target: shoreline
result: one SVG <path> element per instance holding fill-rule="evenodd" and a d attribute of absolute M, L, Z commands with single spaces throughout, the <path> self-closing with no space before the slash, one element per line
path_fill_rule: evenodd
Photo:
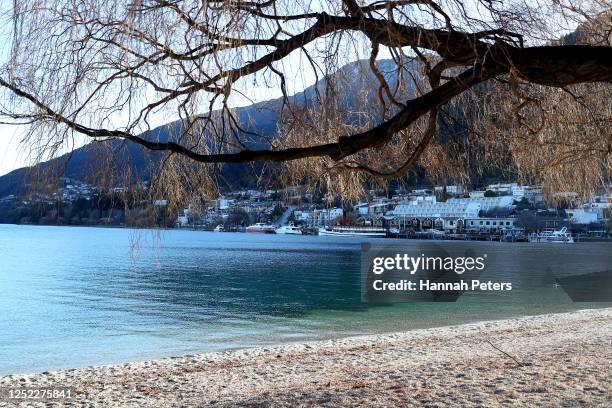
<path fill-rule="evenodd" d="M 275 406 L 316 405 L 364 405 L 385 406 L 401 404 L 418 405 L 511 405 L 518 404 L 573 405 L 604 405 L 612 403 L 612 389 L 608 379 L 612 377 L 612 307 L 480 322 L 386 334 L 362 336 L 188 355 L 138 362 L 59 370 L 36 374 L 0 376 L 0 386 L 38 387 L 61 386 L 75 388 L 77 404 L 101 404 L 107 406 L 178 406 L 271 405 Z M 0 407 L 16 405 L 0 400 Z"/>
<path fill-rule="evenodd" d="M 0 223 L 0 225 L 43 227 L 55 227 L 117 229 L 132 230 L 136 231 L 147 230 L 156 232 L 163 231 L 179 231 L 202 232 L 216 232 L 212 229 L 205 228 L 175 227 L 135 226 L 115 225 L 96 225 L 74 224 L 22 224 Z M 368 237 L 367 238 L 414 241 L 425 242 L 467 242 L 471 243 L 482 242 L 500 242 L 512 244 L 519 243 L 524 243 L 541 244 L 540 242 L 518 241 L 499 241 L 496 239 L 480 239 L 464 238 L 466 239 L 446 237 L 445 238 L 425 237 L 390 236 L 384 236 L 380 237 Z M 596 238 L 585 238 L 583 237 L 572 244 L 578 243 L 582 244 L 587 243 L 612 243 L 612 237 Z M 242 234 L 247 231 L 223 231 L 223 233 L 235 233 Z M 269 235 L 296 236 L 291 234 L 263 234 Z M 317 234 L 301 234 L 298 236 L 320 236 Z M 362 239 L 367 237 L 356 237 Z M 351 236 L 350 238 L 356 238 Z"/>

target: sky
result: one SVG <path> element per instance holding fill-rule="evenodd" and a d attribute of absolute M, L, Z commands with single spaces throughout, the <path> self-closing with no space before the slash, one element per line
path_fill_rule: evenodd
<path fill-rule="evenodd" d="M 25 161 L 18 152 L 19 150 L 18 146 L 19 136 L 21 130 L 13 126 L 0 124 L 0 175 L 3 175 L 16 168 L 22 167 L 25 163 Z M 0 60 L 4 62 L 8 46 L 8 41 L 6 29 L 6 24 L 3 24 L 4 28 L 0 29 Z M 6 11 L 6 3 L 0 1 L 0 25 L 4 19 L 3 20 L 3 15 Z"/>
<path fill-rule="evenodd" d="M 21 129 L 15 126 L 5 125 L 0 125 L 0 175 L 3 175 L 16 168 L 23 167 L 27 163 L 23 154 L 19 154 L 19 134 Z"/>

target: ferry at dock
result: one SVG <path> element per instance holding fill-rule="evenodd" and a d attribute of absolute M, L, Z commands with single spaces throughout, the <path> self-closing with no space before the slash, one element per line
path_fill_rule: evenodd
<path fill-rule="evenodd" d="M 247 233 L 258 233 L 275 234 L 276 232 L 276 228 L 274 225 L 270 225 L 262 223 L 257 223 L 255 224 L 247 227 L 246 230 Z"/>
<path fill-rule="evenodd" d="M 318 231 L 318 235 L 323 236 L 337 236 L 360 237 L 387 237 L 387 230 L 383 228 L 373 227 L 362 227 L 336 226 L 331 227 L 321 227 Z"/>

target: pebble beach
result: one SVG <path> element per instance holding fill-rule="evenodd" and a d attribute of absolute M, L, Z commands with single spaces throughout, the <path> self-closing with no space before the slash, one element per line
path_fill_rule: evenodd
<path fill-rule="evenodd" d="M 0 377 L 0 387 L 69 387 L 74 390 L 74 398 L 62 401 L 0 401 L 0 407 L 30 406 L 177 407 L 237 406 L 264 407 L 325 406 L 330 407 L 359 406 L 590 406 L 612 406 L 612 308 L 517 318 L 395 333 L 354 337 L 323 341 L 191 355 L 147 361 Z"/>

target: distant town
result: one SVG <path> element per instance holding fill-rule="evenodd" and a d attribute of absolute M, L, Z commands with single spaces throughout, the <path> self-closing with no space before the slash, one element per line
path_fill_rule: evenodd
<path fill-rule="evenodd" d="M 176 220 L 176 228 L 201 228 L 208 229 L 222 226 L 224 231 L 242 231 L 246 225 L 256 222 L 277 226 L 289 224 L 300 227 L 304 233 L 316 233 L 332 226 L 359 227 L 366 232 L 368 228 L 385 230 L 388 236 L 423 238 L 471 239 L 520 241 L 527 240 L 528 234 L 541 231 L 565 229 L 585 240 L 605 239 L 611 233 L 612 193 L 595 194 L 587 201 L 581 201 L 577 193 L 566 192 L 554 194 L 555 207 L 548 205 L 541 187 L 521 185 L 514 183 L 498 183 L 488 185 L 481 189 L 470 191 L 456 185 L 414 189 L 409 191 L 399 188 L 391 196 L 385 196 L 383 191 L 370 191 L 368 198 L 354 203 L 332 206 L 312 203 L 312 196 L 298 187 L 281 191 L 271 190 L 263 192 L 251 190 L 237 192 L 220 197 L 196 209 L 189 207 L 182 210 Z"/>
<path fill-rule="evenodd" d="M 302 186 L 290 187 L 278 190 L 244 190 L 226 193 L 212 200 L 170 211 L 168 200 L 162 199 L 126 204 L 122 188 L 118 187 L 105 192 L 77 180 L 63 179 L 62 186 L 51 194 L 31 194 L 26 199 L 11 195 L 0 198 L 0 222 L 27 224 L 136 226 L 153 224 L 157 226 L 234 232 L 249 231 L 249 226 L 257 225 L 267 232 L 273 228 L 291 226 L 287 233 L 317 234 L 332 230 L 342 232 L 349 228 L 365 233 L 378 231 L 386 236 L 398 237 L 524 241 L 531 234 L 549 230 L 563 230 L 582 240 L 609 239 L 612 234 L 612 194 L 607 192 L 592 195 L 588 200 L 582 200 L 577 193 L 559 191 L 546 199 L 542 187 L 508 183 L 497 183 L 470 190 L 458 185 L 436 186 L 412 189 L 397 187 L 393 191 L 373 190 L 360 200 L 352 203 L 339 200 L 327 200 Z M 151 219 L 151 208 L 155 209 L 155 218 Z"/>

